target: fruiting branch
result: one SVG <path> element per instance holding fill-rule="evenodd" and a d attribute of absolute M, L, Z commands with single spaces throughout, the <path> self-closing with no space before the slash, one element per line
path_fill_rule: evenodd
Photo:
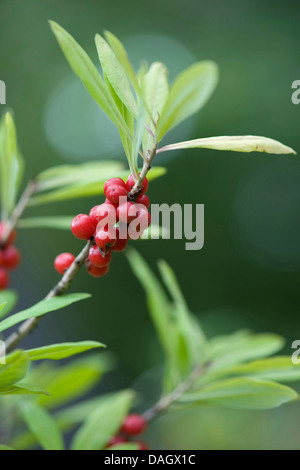
<path fill-rule="evenodd" d="M 161 398 L 154 406 L 150 408 L 145 412 L 144 411 L 143 416 L 146 421 L 150 421 L 154 418 L 161 413 L 166 411 L 170 406 L 180 398 L 182 394 L 188 390 L 192 385 L 196 379 L 200 376 L 207 367 L 207 365 L 198 365 L 192 372 L 185 381 L 179 384 L 178 387 L 169 394 Z"/>
<path fill-rule="evenodd" d="M 69 288 L 73 280 L 79 271 L 88 256 L 89 251 L 94 242 L 93 240 L 89 240 L 88 242 L 69 268 L 62 277 L 56 286 L 50 291 L 46 297 L 48 299 L 57 296 L 63 295 Z M 35 329 L 39 322 L 42 317 L 27 319 L 17 330 L 9 336 L 5 342 L 6 347 L 6 351 L 9 352 L 16 347 L 17 344 L 25 337 Z"/>

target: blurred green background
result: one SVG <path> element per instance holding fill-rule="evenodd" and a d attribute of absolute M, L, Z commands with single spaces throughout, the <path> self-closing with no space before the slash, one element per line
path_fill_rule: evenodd
<path fill-rule="evenodd" d="M 206 136 L 250 134 L 272 137 L 300 151 L 299 125 L 300 108 L 291 103 L 291 83 L 300 77 L 299 48 L 299 2 L 253 1 L 154 0 L 150 3 L 130 0 L 126 2 L 109 1 L 0 0 L 0 77 L 7 84 L 7 103 L 14 111 L 21 150 L 27 161 L 26 178 L 52 165 L 103 158 L 125 160 L 117 132 L 97 107 L 70 70 L 47 23 L 48 19 L 55 20 L 72 34 L 97 63 L 94 34 L 109 29 L 123 41 L 135 66 L 143 59 L 164 61 L 169 68 L 171 80 L 183 68 L 198 60 L 213 59 L 220 65 L 220 82 L 213 97 L 201 112 L 168 135 L 166 142 Z M 205 203 L 205 246 L 200 252 L 184 251 L 184 241 L 155 240 L 135 245 L 155 269 L 155 260 L 164 257 L 175 270 L 192 311 L 196 313 L 208 335 L 234 331 L 238 328 L 277 332 L 287 337 L 286 354 L 290 354 L 292 341 L 300 338 L 299 306 L 300 302 L 300 162 L 298 156 L 267 156 L 263 154 L 239 154 L 196 149 L 157 157 L 156 163 L 168 166 L 168 175 L 152 183 L 149 193 L 152 203 Z M 111 390 L 136 385 L 139 390 L 148 390 L 141 402 L 142 410 L 153 401 L 158 389 L 155 370 L 163 358 L 147 313 L 143 291 L 131 272 L 125 256 L 115 256 L 108 276 L 98 281 L 81 272 L 72 289 L 91 292 L 94 298 L 43 319 L 38 330 L 24 342 L 25 346 L 36 346 L 60 341 L 90 339 L 103 341 L 118 359 L 117 371 L 108 377 L 102 389 Z M 300 433 L 298 422 L 300 409 L 297 403 L 274 411 L 262 412 L 245 412 L 210 410 L 164 416 L 149 428 L 148 438 L 151 447 L 157 449 L 227 449 L 299 449 Z M 13 276 L 13 286 L 21 291 L 19 307 L 25 307 L 42 298 L 58 279 L 53 267 L 53 258 L 61 251 L 79 251 L 83 244 L 66 232 L 25 230 L 19 233 L 18 244 L 23 253 L 22 268 Z M 71 215 L 86 211 L 102 199 L 93 198 L 28 210 L 27 215 Z"/>

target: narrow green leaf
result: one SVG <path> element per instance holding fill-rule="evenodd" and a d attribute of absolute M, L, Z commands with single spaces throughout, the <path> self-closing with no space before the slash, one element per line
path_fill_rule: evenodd
<path fill-rule="evenodd" d="M 103 449 L 107 443 L 116 433 L 120 429 L 121 425 L 131 406 L 133 398 L 133 393 L 127 390 L 115 394 L 111 396 L 101 404 L 88 416 L 83 424 L 76 433 L 71 446 L 73 450 L 96 450 Z"/>
<path fill-rule="evenodd" d="M 4 389 L 0 389 L 0 396 L 3 395 L 49 395 L 48 392 L 37 387 L 32 386 L 24 383 L 19 382 L 18 384 L 12 385 Z"/>
<path fill-rule="evenodd" d="M 300 380 L 300 365 L 293 364 L 290 356 L 277 356 L 270 358 L 257 360 L 249 363 L 243 364 L 237 366 L 229 367 L 219 371 L 218 376 L 245 376 L 275 381 L 283 383 Z"/>
<path fill-rule="evenodd" d="M 40 192 L 43 191 L 82 183 L 83 179 L 87 183 L 91 183 L 101 181 L 105 178 L 109 178 L 117 172 L 124 170 L 124 165 L 120 162 L 109 160 L 101 160 L 103 161 L 87 162 L 82 164 L 70 165 L 61 165 L 50 168 L 42 172 L 36 177 L 37 185 L 36 191 Z"/>
<path fill-rule="evenodd" d="M 175 80 L 171 87 L 169 95 L 161 114 L 157 127 L 157 139 L 159 142 L 166 132 L 202 108 L 208 100 L 216 87 L 218 76 L 218 70 L 216 64 L 210 61 L 204 61 L 194 64 L 180 74 Z"/>
<path fill-rule="evenodd" d="M 200 392 L 186 394 L 181 397 L 180 403 L 191 406 L 217 406 L 241 409 L 269 409 L 277 407 L 285 403 L 297 399 L 297 393 L 289 387 L 274 382 L 248 378 L 236 378 L 222 381 L 221 381 L 203 388 Z"/>
<path fill-rule="evenodd" d="M 5 445 L 1 445 L 0 443 L 0 450 L 16 450 L 13 448 Z"/>
<path fill-rule="evenodd" d="M 120 40 L 109 31 L 105 31 L 104 34 L 106 39 L 110 45 L 123 69 L 127 76 L 138 97 L 141 91 L 140 90 L 136 76 L 133 68 L 129 60 L 125 49 Z"/>
<path fill-rule="evenodd" d="M 124 450 L 139 450 L 139 447 L 137 443 L 133 442 L 130 442 L 126 443 L 126 442 L 124 443 L 115 445 L 109 448 L 109 451 Z"/>
<path fill-rule="evenodd" d="M 134 136 L 132 148 L 132 153 L 129 160 L 129 165 L 131 173 L 137 181 L 138 177 L 138 157 L 142 142 L 144 130 L 145 116 L 145 109 L 142 100 L 139 100 L 139 111 L 138 118 L 135 124 Z"/>
<path fill-rule="evenodd" d="M 36 217 L 20 219 L 17 225 L 20 229 L 44 228 L 60 230 L 70 230 L 72 220 L 73 220 L 74 216 L 49 216 L 47 217 Z"/>
<path fill-rule="evenodd" d="M 8 315 L 14 307 L 17 301 L 17 295 L 16 291 L 9 289 L 5 290 L 0 292 L 0 302 L 2 306 L 2 308 L 0 308 L 0 319 L 1 319 Z"/>
<path fill-rule="evenodd" d="M 156 134 L 156 129 L 154 123 L 156 124 L 161 114 L 169 94 L 168 73 L 167 69 L 163 63 L 156 62 L 151 65 L 149 71 L 142 76 L 141 83 L 143 98 L 149 110 L 152 120 L 148 116 L 146 123 L 147 128 L 144 132 L 143 141 L 143 146 L 144 154 L 147 156 L 150 151 L 155 147 L 156 143 L 155 138 L 151 136 Z"/>
<path fill-rule="evenodd" d="M 81 80 L 93 98 L 117 127 L 130 136 L 130 133 L 114 101 L 110 95 L 104 82 L 97 69 L 86 53 L 70 34 L 55 22 L 50 21 L 50 25 L 55 36 L 64 54 L 72 69 Z"/>
<path fill-rule="evenodd" d="M 0 390 L 7 388 L 9 386 L 14 384 L 24 378 L 27 372 L 29 364 L 29 357 L 27 353 L 22 351 L 17 350 L 6 356 L 6 364 L 0 364 Z"/>
<path fill-rule="evenodd" d="M 46 450 L 64 450 L 64 445 L 62 436 L 54 420 L 48 412 L 36 403 L 31 401 L 21 401 L 19 404 L 19 408 L 21 412 L 22 416 L 28 427 L 35 436 L 40 445 Z"/>
<path fill-rule="evenodd" d="M 165 146 L 157 150 L 157 153 L 172 150 L 179 150 L 193 148 L 202 148 L 220 150 L 226 150 L 242 152 L 263 152 L 271 154 L 297 154 L 293 149 L 275 140 L 269 138 L 258 136 L 250 136 L 221 136 L 197 139 L 173 144 Z"/>
<path fill-rule="evenodd" d="M 164 238 L 170 238 L 170 234 L 169 230 L 165 227 L 156 225 L 151 223 L 151 224 L 148 229 L 145 230 L 143 234 L 139 240 L 147 240 L 153 238 L 153 239 Z"/>
<path fill-rule="evenodd" d="M 20 182 L 23 165 L 21 157 L 18 149 L 16 131 L 13 119 L 10 113 L 6 113 L 0 124 L 0 165 L 1 183 L 0 188 L 2 215 L 2 219 L 6 219 L 10 216 L 15 205 L 18 190 Z"/>
<path fill-rule="evenodd" d="M 27 309 L 17 313 L 0 322 L 0 331 L 3 331 L 21 322 L 30 318 L 37 317 L 41 316 L 49 312 L 57 310 L 65 307 L 70 305 L 75 302 L 89 298 L 91 294 L 81 293 L 77 293 L 75 294 L 71 294 L 59 297 L 54 297 L 49 299 L 45 299 L 39 302 L 33 306 Z"/>
<path fill-rule="evenodd" d="M 126 75 L 123 68 L 117 58 L 115 54 L 111 48 L 103 38 L 98 34 L 95 36 L 95 41 L 99 57 L 103 71 L 117 95 L 129 111 L 136 117 L 137 115 L 137 106 L 133 95 Z"/>
<path fill-rule="evenodd" d="M 75 185 L 69 185 L 64 188 L 57 189 L 44 194 L 38 194 L 30 199 L 29 205 L 33 206 L 36 205 L 56 202 L 84 197 L 88 197 L 103 194 L 103 188 L 106 180 L 113 177 L 119 177 L 125 180 L 129 174 L 128 170 L 120 171 L 110 175 L 109 177 L 101 175 L 97 182 L 82 182 Z M 147 176 L 148 180 L 150 181 L 162 176 L 166 173 L 166 169 L 162 167 L 153 167 Z"/>
<path fill-rule="evenodd" d="M 47 346 L 29 350 L 25 352 L 27 352 L 31 361 L 44 360 L 44 359 L 59 360 L 96 348 L 104 347 L 105 346 L 101 343 L 93 341 L 81 341 L 83 342 L 71 343 L 64 343 Z"/>
<path fill-rule="evenodd" d="M 94 355 L 89 355 L 80 359 L 74 360 L 63 367 L 57 368 L 54 367 L 46 376 L 39 381 L 47 390 L 51 396 L 49 397 L 40 397 L 38 403 L 49 409 L 51 409 L 65 404 L 82 396 L 90 391 L 100 380 L 110 366 L 99 354 Z"/>
<path fill-rule="evenodd" d="M 219 340 L 214 338 L 208 346 L 210 350 L 208 360 L 213 361 L 210 370 L 213 374 L 214 371 L 223 369 L 229 366 L 242 363 L 250 360 L 259 359 L 270 356 L 280 350 L 284 344 L 284 339 L 278 335 L 265 333 L 267 334 L 259 334 L 242 336 L 235 341 L 231 341 L 230 334 L 228 337 L 228 342 L 222 348 L 221 352 L 214 344 Z M 224 340 L 222 338 L 223 344 L 224 345 Z"/>

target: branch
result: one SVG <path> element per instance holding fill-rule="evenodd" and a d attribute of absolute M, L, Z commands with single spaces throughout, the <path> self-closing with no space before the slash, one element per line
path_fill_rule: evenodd
<path fill-rule="evenodd" d="M 174 389 L 171 393 L 163 397 L 152 407 L 147 410 L 143 415 L 144 419 L 148 421 L 152 420 L 159 414 L 166 411 L 170 406 L 180 398 L 180 396 L 190 388 L 195 380 L 199 377 L 208 366 L 209 365 L 198 365 L 192 372 L 185 381 L 178 385 L 178 387 Z"/>
<path fill-rule="evenodd" d="M 139 193 L 143 185 L 142 184 L 147 174 L 150 170 L 151 168 L 152 162 L 156 154 L 156 152 L 157 146 L 155 146 L 152 151 L 150 155 L 147 157 L 145 157 L 142 171 L 137 180 L 134 186 L 128 195 L 128 198 L 132 200 L 136 200 L 135 199 Z"/>
<path fill-rule="evenodd" d="M 73 280 L 83 265 L 88 255 L 90 247 L 94 244 L 94 240 L 91 238 L 69 268 L 62 277 L 56 286 L 50 291 L 46 297 L 48 299 L 57 296 L 63 295 L 69 288 Z M 8 337 L 5 343 L 6 347 L 6 351 L 9 352 L 25 337 L 36 328 L 39 322 L 42 317 L 37 317 L 29 319 L 22 323 L 20 327 L 13 333 Z"/>
<path fill-rule="evenodd" d="M 31 180 L 27 185 L 24 191 L 9 220 L 5 224 L 2 237 L 0 241 L 0 248 L 5 246 L 11 232 L 16 226 L 19 219 L 27 206 L 30 198 L 36 190 L 37 184 L 35 180 Z"/>

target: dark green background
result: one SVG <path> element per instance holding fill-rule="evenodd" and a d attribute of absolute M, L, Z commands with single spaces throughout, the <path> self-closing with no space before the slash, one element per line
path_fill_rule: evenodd
<path fill-rule="evenodd" d="M 49 96 L 55 96 L 55 89 L 73 78 L 46 20 L 53 19 L 69 31 L 96 61 L 94 34 L 108 28 L 128 45 L 129 54 L 138 62 L 142 35 L 150 35 L 145 59 L 165 61 L 170 67 L 172 75 L 193 60 L 212 59 L 220 65 L 220 82 L 211 100 L 199 114 L 171 136 L 173 140 L 218 135 L 252 134 L 273 137 L 300 151 L 299 127 L 300 108 L 291 103 L 291 83 L 300 77 L 299 46 L 299 4 L 294 1 L 205 1 L 154 0 L 150 2 L 126 1 L 100 1 L 0 0 L 0 78 L 7 83 L 7 103 L 14 111 L 21 149 L 27 161 L 26 178 L 50 166 L 80 160 L 57 150 L 47 139 L 45 126 Z M 168 175 L 152 184 L 149 193 L 152 203 L 205 203 L 205 247 L 198 252 L 185 251 L 183 241 L 154 241 L 135 245 L 155 269 L 155 259 L 165 258 L 175 270 L 192 311 L 196 313 L 209 335 L 243 328 L 280 333 L 287 338 L 286 352 L 290 354 L 292 341 L 300 337 L 299 307 L 300 301 L 300 164 L 298 156 L 275 156 L 218 152 L 194 149 L 172 155 L 160 162 L 168 166 Z M 38 331 L 23 343 L 28 346 L 67 340 L 93 339 L 103 341 L 118 359 L 118 370 L 106 381 L 105 390 L 136 385 L 141 389 L 156 390 L 155 369 L 162 358 L 147 312 L 143 291 L 131 272 L 124 256 L 115 256 L 108 276 L 102 280 L 94 280 L 82 272 L 75 281 L 73 290 L 92 292 L 93 299 L 47 317 L 42 321 Z M 299 448 L 299 404 L 273 411 L 261 413 L 208 410 L 162 418 L 149 429 L 149 443 L 154 448 Z M 79 251 L 82 244 L 66 232 L 24 230 L 19 233 L 18 244 L 23 254 L 23 266 L 13 277 L 13 286 L 21 291 L 19 306 L 25 307 L 42 298 L 58 278 L 53 268 L 53 258 L 60 251 Z M 93 198 L 33 209 L 26 214 L 74 214 L 86 211 L 101 199 Z M 91 132 L 86 121 L 84 103 L 91 99 L 83 90 L 79 102 L 74 94 L 74 114 L 82 128 L 78 134 L 87 145 L 81 155 L 82 161 L 94 152 L 89 147 L 90 132 L 97 136 L 96 126 Z M 71 144 L 73 124 L 59 116 L 62 130 Z M 169 38 L 178 43 L 175 56 L 168 44 Z M 147 368 L 153 368 L 153 374 L 142 375 Z M 112 157 L 125 161 L 122 152 Z M 142 408 L 152 401 L 148 394 Z M 99 156 L 105 157 L 99 146 Z"/>

